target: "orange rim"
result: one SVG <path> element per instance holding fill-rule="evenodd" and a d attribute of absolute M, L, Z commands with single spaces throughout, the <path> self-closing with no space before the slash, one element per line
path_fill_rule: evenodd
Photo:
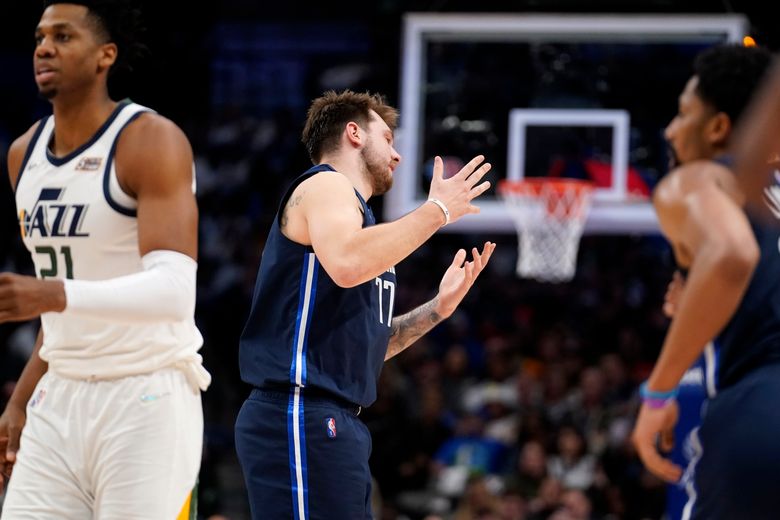
<path fill-rule="evenodd" d="M 517 194 L 539 196 L 543 188 L 550 189 L 559 193 L 563 193 L 572 190 L 576 191 L 578 195 L 586 193 L 593 189 L 593 183 L 588 181 L 577 179 L 553 179 L 540 177 L 538 178 L 528 178 L 518 181 L 507 180 L 505 179 L 500 181 L 498 187 L 498 192 L 502 194 Z"/>

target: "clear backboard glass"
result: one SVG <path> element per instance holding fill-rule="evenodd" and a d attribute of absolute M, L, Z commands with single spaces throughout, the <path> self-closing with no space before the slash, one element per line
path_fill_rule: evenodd
<path fill-rule="evenodd" d="M 484 15 L 410 14 L 405 21 L 400 126 L 396 139 L 403 158 L 385 206 L 385 219 L 393 219 L 419 206 L 426 198 L 435 154 L 444 156 L 447 173 L 454 173 L 464 161 L 483 153 L 494 166 L 489 178 L 495 187 L 500 179 L 528 176 L 554 176 L 589 178 L 598 186 L 585 233 L 655 232 L 658 227 L 647 197 L 669 163 L 662 131 L 676 112 L 677 98 L 689 76 L 694 56 L 708 46 L 727 41 L 740 41 L 747 29 L 747 20 L 739 15 L 688 16 L 684 15 Z M 488 230 L 509 232 L 515 229 L 493 187 L 480 201 L 481 213 L 445 228 L 450 231 Z"/>

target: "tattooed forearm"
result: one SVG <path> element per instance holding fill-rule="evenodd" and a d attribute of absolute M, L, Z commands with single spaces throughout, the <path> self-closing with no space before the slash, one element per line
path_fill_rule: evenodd
<path fill-rule="evenodd" d="M 403 351 L 415 341 L 429 331 L 443 319 L 435 310 L 438 303 L 438 297 L 434 299 L 408 313 L 393 319 L 391 327 L 391 335 L 385 360 L 389 359 Z"/>
<path fill-rule="evenodd" d="M 302 199 L 305 194 L 305 190 L 301 190 L 301 192 L 294 196 L 289 199 L 282 212 L 280 219 L 280 227 L 283 231 L 285 229 L 289 221 L 288 211 L 292 208 L 296 206 L 300 205 Z"/>

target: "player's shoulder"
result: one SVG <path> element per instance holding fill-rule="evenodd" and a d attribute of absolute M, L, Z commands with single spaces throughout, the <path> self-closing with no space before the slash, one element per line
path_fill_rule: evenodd
<path fill-rule="evenodd" d="M 172 141 L 176 141 L 189 146 L 189 142 L 185 134 L 178 125 L 169 119 L 155 112 L 146 111 L 140 113 L 136 118 L 129 123 L 123 131 L 120 143 L 125 144 L 152 147 L 168 144 Z"/>
<path fill-rule="evenodd" d="M 344 175 L 336 171 L 330 170 L 325 170 L 311 175 L 302 181 L 299 185 L 298 189 L 311 190 L 321 194 L 331 193 L 346 192 L 350 193 L 354 191 L 354 187 L 349 179 Z"/>
<path fill-rule="evenodd" d="M 149 183 L 156 185 L 184 182 L 191 185 L 193 172 L 193 150 L 184 132 L 171 120 L 154 112 L 142 112 L 125 126 L 117 140 L 115 161 L 118 179 L 123 188 L 131 195 L 139 194 L 143 186 Z"/>
<path fill-rule="evenodd" d="M 40 125 L 44 124 L 43 120 L 35 123 L 24 133 L 12 142 L 9 148 L 7 156 L 8 164 L 8 171 L 11 185 L 15 186 L 24 157 L 29 147 L 34 136 Z"/>
<path fill-rule="evenodd" d="M 130 169 L 153 170 L 152 166 L 172 163 L 191 164 L 193 159 L 193 152 L 188 139 L 179 126 L 169 119 L 154 112 L 143 112 L 125 126 L 117 141 L 116 162 L 125 170 Z"/>
<path fill-rule="evenodd" d="M 653 196 L 655 202 L 669 204 L 680 203 L 691 194 L 715 187 L 719 187 L 730 193 L 736 189 L 736 182 L 733 172 L 726 166 L 719 162 L 708 160 L 697 160 L 677 167 L 661 180 L 655 190 Z"/>
<path fill-rule="evenodd" d="M 29 129 L 12 142 L 9 152 L 14 151 L 18 152 L 20 150 L 23 154 L 27 148 L 40 124 L 44 124 L 44 120 L 40 120 L 31 125 Z"/>

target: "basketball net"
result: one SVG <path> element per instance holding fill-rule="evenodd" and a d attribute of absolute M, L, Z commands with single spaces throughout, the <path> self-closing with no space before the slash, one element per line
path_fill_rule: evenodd
<path fill-rule="evenodd" d="M 576 269 L 576 261 L 579 243 L 590 206 L 593 187 L 590 182 L 572 179 L 528 178 L 521 181 L 502 181 L 499 185 L 499 192 L 517 228 L 519 253 L 516 272 L 520 277 L 531 278 L 544 282 L 564 282 L 572 279 Z"/>

